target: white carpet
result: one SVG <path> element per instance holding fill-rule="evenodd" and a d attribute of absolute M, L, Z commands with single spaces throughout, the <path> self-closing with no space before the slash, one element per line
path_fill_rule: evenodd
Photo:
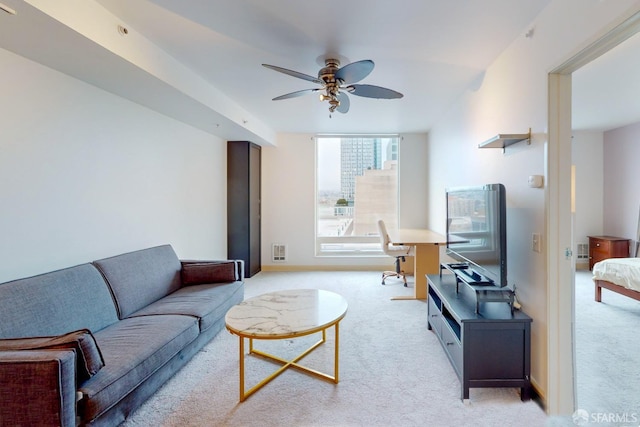
<path fill-rule="evenodd" d="M 602 425 L 640 425 L 640 368 L 638 364 L 640 352 L 640 341 L 638 337 L 638 325 L 640 325 L 640 302 L 605 289 L 602 290 L 602 303 L 594 302 L 594 287 L 591 272 L 579 270 L 576 275 L 576 354 L 577 376 L 577 395 L 578 407 L 597 417 L 617 419 L 621 421 Z M 625 417 L 629 422 L 622 421 Z"/>
<path fill-rule="evenodd" d="M 436 337 L 426 326 L 427 306 L 425 301 L 391 301 L 390 296 L 414 293 L 412 287 L 404 288 L 400 281 L 390 279 L 385 287 L 380 284 L 380 274 L 376 272 L 262 272 L 246 281 L 246 298 L 279 289 L 304 288 L 320 288 L 343 294 L 349 303 L 348 313 L 340 325 L 340 381 L 338 385 L 320 380 L 295 370 L 288 370 L 242 403 L 238 403 L 238 338 L 223 331 L 171 380 L 124 423 L 124 427 L 145 426 L 419 426 L 543 426 L 549 420 L 535 401 L 521 402 L 517 389 L 471 389 L 469 403 L 460 401 L 460 384 Z M 255 346 L 283 356 L 296 355 L 319 336 L 315 335 L 294 340 L 260 342 Z M 329 329 L 327 342 L 302 361 L 306 365 L 332 374 L 333 329 Z M 275 364 L 253 357 L 247 357 L 247 386 L 252 385 L 277 368 Z"/>

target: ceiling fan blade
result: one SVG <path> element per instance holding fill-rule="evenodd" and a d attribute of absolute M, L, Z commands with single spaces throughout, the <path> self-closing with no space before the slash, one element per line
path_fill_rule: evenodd
<path fill-rule="evenodd" d="M 339 99 L 340 105 L 335 109 L 339 112 L 342 113 L 346 113 L 349 111 L 350 105 L 350 100 L 348 96 L 345 92 L 341 92 L 337 95 L 338 101 Z"/>
<path fill-rule="evenodd" d="M 305 80 L 320 84 L 324 83 L 316 77 L 311 76 L 303 73 L 276 66 L 267 64 L 261 64 L 265 67 L 285 74 Z"/>
<path fill-rule="evenodd" d="M 319 91 L 321 89 L 306 89 L 298 91 L 297 91 L 283 95 L 273 98 L 273 101 L 287 99 L 302 96 L 311 93 Z"/>
<path fill-rule="evenodd" d="M 370 60 L 362 60 L 344 66 L 336 71 L 335 75 L 336 79 L 342 80 L 345 84 L 349 84 L 357 82 L 363 79 L 370 74 L 374 67 L 374 62 Z"/>
<path fill-rule="evenodd" d="M 370 98 L 385 99 L 395 99 L 402 98 L 403 94 L 393 90 L 387 88 L 371 85 L 359 85 L 351 85 L 345 88 L 348 92 L 354 95 Z"/>

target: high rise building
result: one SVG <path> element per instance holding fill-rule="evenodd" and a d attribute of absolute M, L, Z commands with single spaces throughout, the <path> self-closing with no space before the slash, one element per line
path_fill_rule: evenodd
<path fill-rule="evenodd" d="M 362 176 L 356 178 L 356 199 L 354 205 L 353 235 L 362 236 L 378 235 L 377 221 L 382 218 L 389 229 L 397 229 L 397 214 L 398 208 L 397 187 L 397 160 L 386 160 L 383 168 L 375 170 L 366 170 Z"/>
<path fill-rule="evenodd" d="M 377 170 L 382 169 L 383 161 L 387 159 L 383 154 L 382 140 L 379 138 L 359 138 L 343 138 L 341 141 L 341 191 L 342 197 L 349 201 L 353 201 L 355 192 L 355 185 L 356 177 L 363 175 L 365 170 Z M 396 145 L 396 154 L 397 152 L 397 143 L 389 145 Z"/>

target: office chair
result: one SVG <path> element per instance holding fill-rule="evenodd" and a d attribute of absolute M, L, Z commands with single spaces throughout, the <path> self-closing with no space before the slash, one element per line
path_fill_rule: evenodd
<path fill-rule="evenodd" d="M 414 256 L 415 251 L 413 246 L 394 246 L 390 244 L 391 242 L 389 237 L 383 220 L 378 220 L 378 228 L 382 249 L 385 254 L 395 258 L 395 271 L 384 271 L 382 274 L 382 285 L 385 285 L 385 280 L 389 277 L 402 278 L 405 287 L 407 287 L 407 283 L 405 273 L 401 268 L 400 263 L 405 261 L 405 256 Z"/>

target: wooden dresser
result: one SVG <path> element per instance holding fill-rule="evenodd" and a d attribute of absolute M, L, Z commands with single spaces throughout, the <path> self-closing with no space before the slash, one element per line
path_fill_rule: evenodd
<path fill-rule="evenodd" d="M 622 258 L 629 257 L 629 250 L 630 240 L 624 238 L 609 236 L 588 236 L 589 240 L 589 270 L 592 270 L 594 264 L 602 260 L 610 258 Z"/>

